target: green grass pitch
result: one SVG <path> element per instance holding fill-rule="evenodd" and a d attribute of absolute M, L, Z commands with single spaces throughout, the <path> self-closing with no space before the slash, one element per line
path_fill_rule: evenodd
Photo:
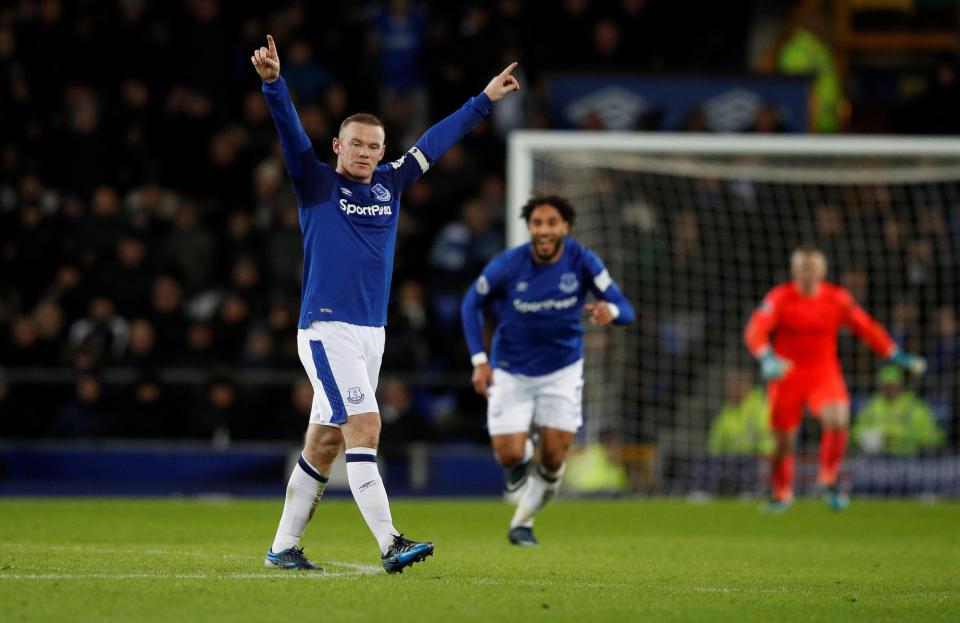
<path fill-rule="evenodd" d="M 504 539 L 510 508 L 492 500 L 393 501 L 395 521 L 414 538 L 431 538 L 437 545 L 437 555 L 399 575 L 387 576 L 380 569 L 377 549 L 352 501 L 328 499 L 322 503 L 303 541 L 308 555 L 328 568 L 327 575 L 263 569 L 262 560 L 281 510 L 281 500 L 0 499 L 0 619 L 4 621 L 326 621 L 330 622 L 601 621 L 960 621 L 960 504 L 927 504 L 905 501 L 856 501 L 844 514 L 833 514 L 817 502 L 801 502 L 783 516 L 759 514 L 756 503 L 724 501 L 694 506 L 680 500 L 604 501 L 558 501 L 538 520 L 539 549 L 512 548 Z"/>

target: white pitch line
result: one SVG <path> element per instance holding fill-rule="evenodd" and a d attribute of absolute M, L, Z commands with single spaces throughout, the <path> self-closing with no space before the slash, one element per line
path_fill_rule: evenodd
<path fill-rule="evenodd" d="M 259 572 L 209 573 L 205 572 L 183 573 L 148 572 L 118 572 L 114 573 L 99 571 L 87 573 L 35 573 L 29 574 L 0 572 L 0 580 L 78 580 L 89 579 L 112 580 L 149 579 L 203 580 L 207 579 L 228 580 L 277 580 L 320 580 L 332 578 L 355 577 L 384 574 L 383 568 L 374 565 L 346 562 L 326 561 L 321 564 L 337 568 L 344 568 L 344 571 L 325 571 L 321 573 L 290 573 L 283 570 Z"/>
<path fill-rule="evenodd" d="M 64 544 L 62 545 L 43 545 L 43 549 L 59 551 L 74 551 L 88 553 L 151 556 L 178 558 L 188 557 L 193 558 L 202 558 L 216 560 L 235 560 L 256 561 L 261 560 L 258 554 L 252 555 L 229 553 L 220 554 L 204 552 L 149 548 L 150 549 L 113 547 L 107 546 L 75 544 Z M 335 561 L 323 561 L 318 564 L 336 567 L 343 567 L 360 572 L 352 575 L 366 575 L 383 573 L 382 566 L 376 565 Z M 1 543 L 0 548 L 12 548 L 36 550 L 38 546 L 34 544 L 10 543 Z"/>

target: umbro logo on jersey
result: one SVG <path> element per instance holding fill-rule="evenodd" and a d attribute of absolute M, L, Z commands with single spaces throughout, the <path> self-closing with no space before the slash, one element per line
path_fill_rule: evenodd
<path fill-rule="evenodd" d="M 371 187 L 371 192 L 376 199 L 380 201 L 391 201 L 391 194 L 382 184 L 378 183 Z"/>
<path fill-rule="evenodd" d="M 344 187 L 341 187 L 340 190 L 341 193 L 349 197 L 352 197 L 353 193 L 348 189 Z"/>
<path fill-rule="evenodd" d="M 518 292 L 523 292 L 527 291 L 528 287 L 528 283 L 524 281 L 520 281 L 522 282 L 518 282 L 515 286 L 515 290 Z"/>

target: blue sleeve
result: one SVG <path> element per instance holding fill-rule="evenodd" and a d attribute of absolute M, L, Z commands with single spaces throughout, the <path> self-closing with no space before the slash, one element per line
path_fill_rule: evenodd
<path fill-rule="evenodd" d="M 620 314 L 612 322 L 616 325 L 629 325 L 635 321 L 635 313 L 631 304 L 610 276 L 608 271 L 600 258 L 589 249 L 584 249 L 584 267 L 590 288 L 593 293 L 597 298 L 612 304 L 618 308 Z"/>
<path fill-rule="evenodd" d="M 485 268 L 483 272 L 471 286 L 465 296 L 461 306 L 461 321 L 468 348 L 471 356 L 485 352 L 483 337 L 484 322 L 483 317 L 483 308 L 490 299 L 499 293 L 506 272 L 503 268 L 504 260 L 498 256 L 492 260 Z"/>
<path fill-rule="evenodd" d="M 304 205 L 311 205 L 327 194 L 330 188 L 324 189 L 330 182 L 329 176 L 324 174 L 326 167 L 320 163 L 313 151 L 311 142 L 300 121 L 291 99 L 284 79 L 281 77 L 272 83 L 263 83 L 262 89 L 279 135 L 280 143 L 287 169 L 299 197 Z"/>
<path fill-rule="evenodd" d="M 396 182 L 401 191 L 409 187 L 453 146 L 457 143 L 492 111 L 492 102 L 485 93 L 481 93 L 466 102 L 461 108 L 427 130 L 413 147 L 402 157 L 391 164 L 396 171 Z"/>

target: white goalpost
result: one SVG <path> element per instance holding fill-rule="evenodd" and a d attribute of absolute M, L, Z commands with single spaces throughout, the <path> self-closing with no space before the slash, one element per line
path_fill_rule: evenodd
<path fill-rule="evenodd" d="M 763 485 L 767 432 L 754 429 L 764 406 L 756 368 L 742 344 L 743 325 L 766 291 L 789 278 L 788 257 L 795 245 L 812 241 L 826 252 L 830 265 L 829 279 L 848 288 L 865 308 L 883 323 L 902 346 L 930 359 L 930 373 L 922 379 L 905 379 L 903 388 L 925 407 L 934 431 L 857 428 L 857 416 L 877 393 L 877 373 L 884 363 L 848 335 L 841 336 L 841 357 L 851 394 L 855 428 L 846 472 L 857 492 L 880 494 L 960 494 L 960 462 L 957 450 L 960 360 L 960 140 L 947 138 L 772 136 L 522 131 L 511 134 L 508 147 L 507 242 L 511 247 L 529 239 L 519 209 L 534 193 L 569 196 L 579 215 L 572 236 L 597 251 L 638 310 L 638 322 L 625 330 L 586 330 L 585 440 L 615 441 L 643 475 L 634 487 L 659 492 L 758 493 Z M 800 491 L 815 472 L 816 423 L 807 420 L 801 431 Z"/>

